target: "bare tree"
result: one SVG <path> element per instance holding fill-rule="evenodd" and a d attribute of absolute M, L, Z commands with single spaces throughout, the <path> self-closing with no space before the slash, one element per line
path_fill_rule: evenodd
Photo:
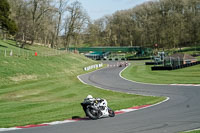
<path fill-rule="evenodd" d="M 51 1 L 49 0 L 30 0 L 29 3 L 29 7 L 31 11 L 32 25 L 32 29 L 31 44 L 33 44 L 37 34 L 37 32 L 39 29 L 43 19 L 48 12 L 52 10 L 52 6 L 51 8 L 50 3 Z"/>
<path fill-rule="evenodd" d="M 65 49 L 70 43 L 73 36 L 73 40 L 74 38 L 76 42 L 77 40 L 77 38 L 79 34 L 82 30 L 82 29 L 87 22 L 88 22 L 89 18 L 86 13 L 83 9 L 80 2 L 76 1 L 74 2 L 68 7 L 68 11 L 69 13 L 65 20 L 65 44 L 64 42 Z"/>
<path fill-rule="evenodd" d="M 55 38 L 55 39 L 55 44 L 58 45 L 58 40 L 59 34 L 62 30 L 62 24 L 63 16 L 66 12 L 67 11 L 67 7 L 69 0 L 59 0 L 57 4 L 56 3 L 57 8 L 56 6 L 56 12 L 58 15 L 58 19 L 56 27 L 56 30 L 55 37 L 53 35 L 53 38 Z M 51 47 L 54 47 L 54 41 L 53 39 L 52 43 Z"/>

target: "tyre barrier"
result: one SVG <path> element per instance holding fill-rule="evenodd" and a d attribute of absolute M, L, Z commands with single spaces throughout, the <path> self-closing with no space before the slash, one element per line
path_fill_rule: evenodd
<path fill-rule="evenodd" d="M 99 64 L 97 64 L 86 67 L 82 68 L 85 70 L 83 71 L 89 71 L 93 69 L 97 69 L 101 67 L 103 67 L 103 63 Z"/>

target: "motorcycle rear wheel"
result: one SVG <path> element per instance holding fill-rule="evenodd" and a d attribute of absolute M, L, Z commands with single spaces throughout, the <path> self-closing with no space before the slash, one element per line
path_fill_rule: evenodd
<path fill-rule="evenodd" d="M 95 120 L 100 118 L 100 112 L 91 108 L 87 108 L 86 111 L 87 114 L 90 119 Z"/>

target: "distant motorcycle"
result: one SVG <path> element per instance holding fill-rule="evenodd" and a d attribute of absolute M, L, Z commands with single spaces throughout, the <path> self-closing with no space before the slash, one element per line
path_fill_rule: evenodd
<path fill-rule="evenodd" d="M 128 62 L 123 62 L 119 64 L 118 67 L 123 67 L 124 65 L 124 67 L 128 66 Z"/>
<path fill-rule="evenodd" d="M 107 106 L 107 101 L 104 99 L 95 99 L 93 100 L 86 100 L 83 102 L 81 104 L 86 115 L 87 116 L 92 119 L 94 120 L 105 117 L 114 117 L 115 115 L 114 111 Z"/>

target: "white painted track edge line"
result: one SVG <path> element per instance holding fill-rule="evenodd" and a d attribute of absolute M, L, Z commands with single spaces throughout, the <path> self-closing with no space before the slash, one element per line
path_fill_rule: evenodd
<path fill-rule="evenodd" d="M 153 107 L 159 105 L 168 101 L 169 99 L 170 101 L 170 97 L 166 97 L 166 99 L 158 103 L 151 105 L 147 107 L 141 108 L 143 109 Z"/>
<path fill-rule="evenodd" d="M 62 121 L 57 121 L 48 123 L 44 123 L 42 124 L 55 125 L 68 123 L 76 122 L 76 120 L 66 120 Z"/>
<path fill-rule="evenodd" d="M 10 128 L 0 128 L 0 132 L 10 131 L 22 129 L 20 128 L 12 127 Z"/>

